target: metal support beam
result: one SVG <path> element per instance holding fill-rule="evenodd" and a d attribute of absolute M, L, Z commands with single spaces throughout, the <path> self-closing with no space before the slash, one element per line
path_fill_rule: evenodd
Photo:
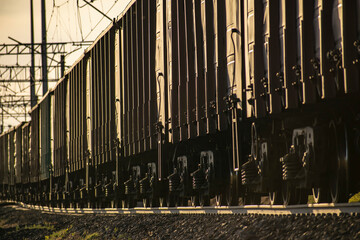
<path fill-rule="evenodd" d="M 33 66 L 25 65 L 0 65 L 0 69 L 20 69 L 24 68 L 25 69 L 30 68 Z M 58 68 L 59 66 L 59 65 L 48 65 L 48 69 L 54 68 Z M 39 69 L 42 67 L 40 66 L 34 66 L 35 69 Z M 64 67 L 68 68 L 71 66 L 65 66 Z M 61 63 L 60 66 L 61 67 Z"/>
<path fill-rule="evenodd" d="M 61 61 L 60 59 L 61 63 L 61 77 L 63 77 L 65 73 L 65 55 L 61 55 Z"/>
<path fill-rule="evenodd" d="M 4 108 L 2 104 L 2 99 L 0 96 L 0 101 L 1 115 L 1 120 L 0 133 L 3 133 L 4 127 Z"/>
<path fill-rule="evenodd" d="M 42 79 L 43 83 L 42 87 L 43 91 L 43 95 L 45 95 L 48 90 L 47 71 L 47 49 L 46 30 L 46 17 L 45 0 L 41 0 L 41 13 L 42 33 L 42 43 L 41 47 L 42 59 Z"/>
<path fill-rule="evenodd" d="M 11 37 L 8 38 L 16 42 L 16 44 L 0 44 L 0 56 L 3 55 L 31 55 L 31 43 L 23 43 L 16 40 Z M 65 50 L 66 45 L 73 46 L 88 46 L 93 42 L 91 41 L 82 41 L 76 42 L 72 41 L 74 42 L 55 42 L 47 43 L 47 53 L 52 54 L 66 54 L 69 52 Z M 40 53 L 42 43 L 34 43 L 34 49 L 35 53 Z"/>
<path fill-rule="evenodd" d="M 37 99 L 35 91 L 35 60 L 34 51 L 35 53 L 34 46 L 34 32 L 33 13 L 33 0 L 30 0 L 31 8 L 31 60 L 30 79 L 30 87 L 31 103 L 31 107 L 33 107 L 36 105 L 37 101 Z"/>
<path fill-rule="evenodd" d="M 27 79 L 0 79 L 0 83 L 25 83 L 30 81 Z M 56 82 L 60 79 L 48 79 L 48 82 Z M 43 82 L 40 80 L 34 80 L 34 83 L 38 82 L 36 83 Z"/>
<path fill-rule="evenodd" d="M 47 58 L 57 63 L 61 63 L 55 59 L 48 56 L 47 57 Z M 22 45 L 22 43 L 10 37 L 8 38 L 16 42 L 21 45 Z M 42 54 L 42 53 L 36 50 L 36 49 L 33 51 L 37 54 Z M 27 45 L 25 45 L 25 47 L 31 49 L 31 47 Z M 60 52 L 54 52 L 51 54 L 57 54 Z M 18 55 L 20 54 L 16 54 L 14 55 Z"/>
<path fill-rule="evenodd" d="M 97 8 L 85 0 L 83 0 L 83 1 L 94 9 L 102 15 L 111 21 L 113 21 L 113 20 Z"/>

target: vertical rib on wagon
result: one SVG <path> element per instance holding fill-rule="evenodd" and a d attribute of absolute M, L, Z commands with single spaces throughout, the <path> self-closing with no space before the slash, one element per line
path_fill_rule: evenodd
<path fill-rule="evenodd" d="M 298 81 L 298 92 L 300 99 L 299 99 L 303 104 L 314 103 L 316 100 L 316 86 L 315 82 L 311 80 L 312 69 L 311 60 L 313 53 L 314 46 L 313 35 L 313 9 L 308 7 L 309 0 L 297 0 L 296 5 L 296 24 L 297 58 L 296 66 L 293 67 L 295 72 L 296 77 Z"/>
<path fill-rule="evenodd" d="M 13 192 L 15 181 L 15 168 L 14 170 L 15 156 L 14 152 L 15 148 L 14 140 L 15 138 L 15 129 L 14 127 L 10 129 L 8 135 L 8 160 L 8 172 L 9 176 L 8 179 L 9 189 L 10 197 L 13 193 Z"/>
<path fill-rule="evenodd" d="M 177 40 L 178 42 L 177 33 L 177 1 L 173 0 L 167 0 L 166 20 L 167 24 L 167 50 L 168 77 L 168 85 L 169 105 L 168 103 L 169 111 L 169 120 L 168 118 L 170 136 L 173 143 L 179 142 L 179 133 L 178 98 L 178 51 L 178 47 Z"/>
<path fill-rule="evenodd" d="M 22 155 L 22 169 L 23 169 L 21 178 L 22 184 L 26 186 L 29 182 L 30 175 L 30 165 L 29 165 L 31 149 L 30 144 L 30 122 L 27 123 L 22 126 L 22 137 L 23 135 L 22 142 L 22 150 L 23 154 Z M 1 147 L 1 140 L 0 142 L 0 149 Z M 0 151 L 0 157 L 1 155 L 1 149 Z M 1 165 L 1 160 L 0 163 Z M 0 171 L 1 173 L 1 169 Z M 1 183 L 1 179 L 0 181 Z"/>
<path fill-rule="evenodd" d="M 148 59 L 149 67 L 148 65 L 149 73 L 149 90 L 148 88 L 149 94 L 149 106 L 148 110 L 149 114 L 149 135 L 150 139 L 151 149 L 156 149 L 157 145 L 156 131 L 157 115 L 156 111 L 153 110 L 157 108 L 156 89 L 155 60 L 154 62 L 155 56 L 155 52 L 156 30 L 156 5 L 154 1 L 149 3 L 148 8 L 148 35 L 147 33 L 148 41 Z"/>
<path fill-rule="evenodd" d="M 213 65 L 214 61 L 214 45 L 215 47 L 214 38 L 214 27 L 213 23 L 214 19 L 214 6 L 212 0 L 201 0 L 201 18 L 203 37 L 204 59 L 204 68 L 203 70 L 205 74 L 205 104 L 204 108 L 205 114 L 206 119 L 207 133 L 215 133 L 215 121 L 214 116 L 216 108 L 215 105 L 216 101 L 215 96 L 215 70 Z"/>
<path fill-rule="evenodd" d="M 226 59 L 226 16 L 226 2 L 222 0 L 213 0 L 214 28 L 214 58 L 213 67 L 215 71 L 215 103 L 215 113 L 213 113 L 216 121 L 216 129 L 219 131 L 225 130 L 227 127 L 226 114 L 225 115 L 226 106 L 226 102 L 225 100 L 228 92 L 228 86 Z"/>
<path fill-rule="evenodd" d="M 189 138 L 194 138 L 196 135 L 196 128 L 197 130 L 196 121 L 196 87 L 195 83 L 196 79 L 195 70 L 195 56 L 196 50 L 194 53 L 195 47 L 195 42 L 194 19 L 193 4 L 192 0 L 184 0 L 184 8 L 185 16 L 184 20 L 185 32 L 185 41 L 186 49 L 185 47 L 186 59 L 186 73 L 187 73 L 186 77 L 187 81 L 186 80 L 186 85 L 187 117 L 186 122 L 188 130 L 187 134 Z"/>
<path fill-rule="evenodd" d="M 156 6 L 156 38 L 155 42 L 156 46 L 155 59 L 156 92 L 157 106 L 156 110 L 157 114 L 157 126 L 158 136 L 157 140 L 158 152 L 158 179 L 162 181 L 163 175 L 163 167 L 166 163 L 164 160 L 164 153 L 163 144 L 168 141 L 167 137 L 168 125 L 168 109 L 166 108 L 168 103 L 167 98 L 167 73 L 166 56 L 167 52 L 165 38 L 166 40 L 166 1 L 162 0 L 158 0 Z"/>
<path fill-rule="evenodd" d="M 54 97 L 55 95 L 54 126 L 54 177 L 64 176 L 66 169 L 66 164 L 67 155 L 66 148 L 67 150 L 66 137 L 66 129 L 67 131 L 66 122 L 66 103 L 67 93 L 66 89 L 67 81 L 67 76 L 58 84 L 55 90 Z"/>
<path fill-rule="evenodd" d="M 186 57 L 186 40 L 185 23 L 184 0 L 178 0 L 176 8 L 177 8 L 177 20 L 176 24 L 177 34 L 177 48 L 178 62 L 177 60 L 178 68 L 178 111 L 179 131 L 180 135 L 179 137 L 179 141 L 187 140 L 187 127 L 188 129 L 187 120 L 187 107 L 186 84 L 187 80 Z"/>
<path fill-rule="evenodd" d="M 262 54 L 262 30 L 263 22 L 262 1 L 258 1 L 246 0 L 244 10 L 245 44 L 246 82 L 246 86 L 243 87 L 246 92 L 247 108 L 247 117 L 261 117 L 265 115 L 265 106 L 264 101 L 261 95 L 264 94 L 264 89 L 261 80 L 263 77 L 263 69 L 262 64 L 257 65 L 263 61 Z"/>
<path fill-rule="evenodd" d="M 205 112 L 204 110 L 205 106 L 205 98 L 204 94 L 205 84 L 204 59 L 203 36 L 203 32 L 201 18 L 201 1 L 193 0 L 193 13 L 194 35 L 194 49 L 193 54 L 190 48 L 189 52 L 195 56 L 195 83 L 196 93 L 195 97 L 196 101 L 196 118 L 197 136 L 203 136 L 206 132 Z"/>
<path fill-rule="evenodd" d="M 280 68 L 276 75 L 280 82 L 280 93 L 283 99 L 282 105 L 286 109 L 293 108 L 297 107 L 299 101 L 297 92 L 294 84 L 296 79 L 295 72 L 292 68 L 296 65 L 296 55 L 297 51 L 296 38 L 296 23 L 295 19 L 296 13 L 296 6 L 294 1 L 289 1 L 281 0 L 279 6 L 280 10 L 279 13 L 280 15 L 279 20 L 278 35 L 278 39 L 280 43 L 280 48 L 278 54 L 280 54 Z"/>
<path fill-rule="evenodd" d="M 149 42 L 150 42 L 149 35 L 149 22 L 150 18 L 149 13 L 149 1 L 142 1 L 141 15 L 142 17 L 142 27 L 141 29 L 143 38 L 142 39 L 142 48 L 143 50 L 141 54 L 142 66 L 142 88 L 143 92 L 141 93 L 143 96 L 143 115 L 142 113 L 143 120 L 142 133 L 144 148 L 145 151 L 150 149 L 150 100 L 149 83 L 150 73 L 149 68 L 151 59 L 149 58 L 150 53 L 150 49 Z"/>
<path fill-rule="evenodd" d="M 31 111 L 31 120 L 32 118 L 31 125 L 31 148 L 30 167 L 30 182 L 33 183 L 37 183 L 39 179 L 39 109 L 40 108 L 36 107 Z"/>

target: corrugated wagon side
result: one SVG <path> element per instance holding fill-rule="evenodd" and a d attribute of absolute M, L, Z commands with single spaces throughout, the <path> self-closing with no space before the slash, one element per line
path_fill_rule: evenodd
<path fill-rule="evenodd" d="M 8 174 L 9 172 L 8 179 L 8 186 L 9 196 L 12 200 L 14 198 L 15 188 L 15 167 L 14 169 L 15 161 L 15 129 L 13 126 L 8 132 L 7 137 L 8 135 L 7 144 L 7 152 L 8 160 L 7 158 L 8 164 Z"/>
<path fill-rule="evenodd" d="M 54 133 L 53 162 L 53 185 L 51 195 L 52 193 L 52 200 L 60 203 L 63 197 L 63 193 L 65 186 L 66 174 L 69 172 L 68 159 L 67 124 L 67 97 L 67 77 L 63 77 L 59 82 L 54 89 L 54 106 L 53 125 Z"/>
<path fill-rule="evenodd" d="M 324 201 L 329 202 L 345 201 L 349 193 L 355 190 L 351 183 L 359 182 L 359 177 L 351 170 L 359 168 L 357 147 L 350 143 L 358 140 L 359 123 L 356 117 L 360 109 L 358 104 L 359 78 L 358 60 L 359 56 L 359 24 L 360 8 L 359 4 L 351 1 L 334 0 L 328 1 L 267 1 L 244 1 L 244 40 L 245 46 L 246 92 L 247 118 L 251 119 L 251 153 L 248 159 L 244 158 L 241 173 L 241 181 L 250 198 L 259 194 L 270 193 L 271 202 L 298 203 L 306 203 L 308 195 L 312 194 L 316 202 Z"/>
<path fill-rule="evenodd" d="M 91 133 L 91 146 L 89 146 L 90 152 L 91 164 L 94 169 L 94 175 L 92 179 L 93 196 L 97 199 L 99 204 L 110 201 L 108 200 L 113 197 L 113 184 L 115 183 L 116 163 L 116 149 L 118 146 L 116 139 L 115 110 L 115 88 L 114 35 L 115 30 L 113 26 L 109 26 L 103 34 L 98 39 L 91 49 L 87 53 L 89 57 L 86 71 L 87 94 L 86 98 L 89 108 L 86 116 L 90 119 L 88 133 Z"/>
<path fill-rule="evenodd" d="M 22 162 L 21 181 L 23 190 L 22 197 L 21 196 L 22 201 L 29 202 L 30 200 L 30 167 L 31 147 L 31 142 L 30 138 L 31 134 L 31 122 L 30 122 L 23 124 L 22 131 L 22 159 L 21 164 Z"/>
<path fill-rule="evenodd" d="M 14 150 L 15 156 L 14 154 L 15 161 L 14 159 L 15 178 L 14 182 L 15 182 L 15 198 L 16 200 L 20 200 L 23 198 L 21 198 L 23 194 L 22 177 L 22 173 L 23 169 L 22 167 L 23 155 L 22 157 L 23 152 L 23 148 L 22 143 L 23 143 L 22 138 L 23 137 L 22 132 L 22 128 L 25 123 L 24 122 L 15 127 L 15 132 L 14 141 L 15 145 Z"/>
<path fill-rule="evenodd" d="M 40 133 L 39 129 L 40 127 L 40 110 L 39 105 L 36 105 L 32 110 L 30 114 L 31 116 L 31 132 L 30 136 L 31 152 L 29 164 L 30 174 L 30 187 L 31 201 L 38 202 L 40 202 L 40 195 L 41 197 L 39 184 L 40 168 Z"/>
<path fill-rule="evenodd" d="M 169 140 L 173 145 L 167 157 L 168 167 L 168 204 L 173 205 L 191 199 L 193 204 L 208 204 L 210 198 L 216 197 L 219 203 L 226 198 L 230 201 L 229 197 L 232 190 L 231 174 L 233 167 L 238 170 L 239 152 L 231 153 L 227 146 L 233 144 L 234 149 L 238 150 L 239 136 L 231 142 L 229 131 L 233 130 L 233 136 L 237 134 L 240 116 L 239 111 L 242 107 L 240 102 L 243 98 L 242 83 L 241 18 L 238 14 L 241 10 L 242 5 L 235 1 L 193 1 L 187 0 L 177 1 L 160 1 L 164 7 L 165 23 L 157 22 L 157 24 L 165 24 L 167 83 L 166 89 L 168 97 L 168 117 L 167 121 Z M 231 159 L 232 154 L 237 155 L 236 165 L 232 166 Z"/>
<path fill-rule="evenodd" d="M 51 182 L 52 184 L 53 160 L 53 109 L 54 111 L 53 104 L 54 99 L 53 90 L 50 90 L 42 99 L 39 104 L 40 113 L 39 115 L 40 119 L 39 130 L 39 140 L 40 152 L 39 156 L 40 166 L 40 173 L 39 178 L 41 190 L 41 202 L 48 203 L 50 197 L 49 193 L 50 193 L 52 189 Z"/>
<path fill-rule="evenodd" d="M 63 200 L 66 202 L 79 200 L 80 196 L 79 190 L 85 186 L 87 176 L 85 167 L 88 165 L 89 156 L 87 138 L 86 113 L 86 108 L 87 104 L 86 99 L 87 83 L 86 78 L 87 58 L 84 57 L 74 65 L 67 75 L 67 80 L 64 84 L 64 88 L 66 84 L 66 101 L 65 105 L 66 117 L 66 139 L 68 147 L 67 151 L 68 159 L 68 180 L 65 185 Z M 61 166 L 62 169 L 66 171 L 66 166 Z M 66 164 L 66 160 L 62 162 Z"/>
<path fill-rule="evenodd" d="M 1 195 L 2 199 L 7 199 L 8 195 L 8 166 L 7 147 L 7 133 L 2 133 L 0 136 L 0 175 L 1 191 Z"/>
<path fill-rule="evenodd" d="M 119 66 L 115 74 L 116 99 L 119 103 L 117 110 L 119 114 L 119 141 L 123 156 L 120 160 L 124 175 L 121 183 L 124 187 L 124 206 L 133 206 L 137 200 L 143 200 L 145 205 L 157 204 L 160 188 L 158 181 L 158 150 L 164 140 L 164 126 L 159 121 L 166 121 L 165 109 L 166 103 L 165 90 L 166 72 L 162 69 L 155 69 L 155 55 L 158 48 L 164 49 L 162 45 L 155 46 L 156 38 L 163 38 L 164 31 L 156 28 L 157 13 L 156 9 L 160 2 L 150 1 L 135 1 L 121 17 L 117 24 L 120 29 L 116 31 L 115 38 L 115 66 Z M 163 91 L 159 92 L 161 87 Z M 162 19 L 157 22 L 161 23 Z"/>

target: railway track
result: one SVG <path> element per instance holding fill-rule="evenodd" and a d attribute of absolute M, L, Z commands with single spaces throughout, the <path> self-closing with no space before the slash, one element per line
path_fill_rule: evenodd
<path fill-rule="evenodd" d="M 150 208 L 136 207 L 131 209 L 117 208 L 91 209 L 93 208 L 59 208 L 26 204 L 18 202 L 17 206 L 21 208 L 37 210 L 48 213 L 65 214 L 100 214 L 105 215 L 128 214 L 248 214 L 271 215 L 277 216 L 278 215 L 324 215 L 329 214 L 333 215 L 348 214 L 356 215 L 360 213 L 360 203 L 353 203 L 331 204 L 326 203 L 322 204 L 310 204 L 286 206 L 280 205 L 253 205 L 229 207 L 225 206 L 193 207 L 162 207 Z"/>

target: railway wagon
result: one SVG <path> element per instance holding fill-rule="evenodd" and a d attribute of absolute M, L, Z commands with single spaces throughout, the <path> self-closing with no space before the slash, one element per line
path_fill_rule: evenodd
<path fill-rule="evenodd" d="M 50 197 L 51 189 L 50 179 L 52 174 L 52 164 L 53 158 L 52 154 L 53 144 L 53 109 L 52 105 L 53 99 L 53 91 L 49 90 L 45 96 L 41 99 L 39 103 L 32 108 L 30 112 L 31 116 L 31 129 L 29 138 L 30 138 L 31 151 L 29 165 L 30 184 L 29 188 L 31 201 L 41 204 L 44 204 L 48 202 Z"/>
<path fill-rule="evenodd" d="M 126 206 L 131 207 L 135 205 L 135 201 L 142 200 L 145 206 L 157 205 L 163 187 L 160 185 L 157 166 L 158 156 L 161 155 L 162 134 L 159 130 L 162 126 L 158 125 L 158 109 L 160 105 L 156 103 L 159 96 L 156 79 L 160 80 L 161 76 L 156 76 L 155 67 L 155 40 L 156 2 L 138 1 L 130 5 L 117 24 L 120 28 L 115 30 L 115 73 L 117 129 L 117 135 L 119 140 L 120 152 L 120 172 L 124 176 L 119 178 L 119 184 L 124 186 L 122 192 L 124 195 L 123 199 Z M 163 99 L 162 106 L 165 106 L 167 100 Z"/>
<path fill-rule="evenodd" d="M 14 199 L 18 201 L 19 200 L 21 200 L 20 197 L 22 194 L 23 189 L 22 184 L 22 171 L 26 169 L 22 169 L 22 155 L 23 151 L 22 146 L 22 127 L 26 123 L 22 122 L 14 128 Z"/>
<path fill-rule="evenodd" d="M 92 189 L 91 196 L 96 199 L 99 206 L 107 203 L 114 198 L 114 186 L 116 189 L 116 160 L 118 149 L 118 144 L 116 140 L 115 103 L 115 56 L 114 52 L 115 46 L 115 28 L 111 26 L 99 36 L 97 41 L 93 45 L 87 52 L 86 64 L 84 68 L 86 75 L 86 102 L 87 106 L 84 109 L 84 115 L 86 119 L 87 132 L 85 132 L 84 139 L 88 144 L 90 152 L 91 163 L 89 171 L 93 175 L 91 179 L 92 183 Z"/>
<path fill-rule="evenodd" d="M 166 100 L 165 108 L 159 113 L 165 116 L 159 121 L 164 124 L 168 142 L 172 144 L 173 148 L 163 160 L 168 165 L 167 176 L 168 181 L 167 192 L 167 206 L 187 204 L 189 198 L 192 205 L 208 205 L 210 198 L 216 198 L 217 204 L 230 204 L 236 200 L 231 197 L 237 183 L 233 169 L 239 169 L 239 146 L 233 145 L 233 153 L 230 148 L 238 136 L 237 127 L 234 121 L 239 115 L 238 108 L 241 109 L 242 89 L 241 22 L 241 4 L 237 1 L 185 1 L 158 1 L 157 10 L 156 32 L 157 36 L 156 46 L 156 66 L 157 76 L 163 76 L 159 80 L 165 79 L 163 86 L 159 83 L 157 91 L 160 95 L 159 102 Z"/>
<path fill-rule="evenodd" d="M 8 173 L 8 193 L 10 198 L 12 199 L 14 198 L 15 178 L 15 170 L 14 165 L 15 161 L 15 141 L 14 143 L 15 137 L 15 129 L 13 126 L 12 128 L 8 130 L 7 139 L 7 149 L 4 150 L 7 151 L 7 159 L 4 160 L 7 161 Z"/>
<path fill-rule="evenodd" d="M 359 178 L 356 171 L 359 167 L 358 135 L 359 91 L 358 44 L 359 34 L 359 3 L 351 1 L 332 0 L 332 1 L 243 1 L 244 27 L 243 35 L 245 64 L 243 65 L 245 72 L 246 117 L 251 120 L 250 136 L 251 154 L 241 167 L 241 181 L 250 202 L 259 203 L 258 194 L 269 192 L 271 203 L 306 203 L 309 195 L 313 195 L 315 202 L 328 202 L 347 201 L 350 193 L 358 191 Z"/>
<path fill-rule="evenodd" d="M 121 200 L 124 207 L 132 207 L 141 199 L 144 206 L 159 205 L 194 205 L 208 205 L 210 198 L 215 198 L 217 204 L 259 204 L 262 197 L 267 196 L 271 204 L 281 203 L 285 204 L 306 203 L 310 194 L 316 202 L 344 202 L 359 189 L 359 178 L 356 172 L 359 167 L 359 57 L 359 3 L 338 0 L 322 1 L 291 1 L 279 0 L 269 1 L 167 0 L 151 1 L 139 0 L 130 2 L 125 11 L 98 37 L 55 87 L 53 100 L 49 100 L 50 92 L 40 104 L 32 110 L 30 180 L 34 196 L 48 191 L 53 192 L 57 203 L 85 206 L 117 206 Z M 50 174 L 41 175 L 43 158 L 49 151 L 42 149 L 51 145 L 51 128 L 54 128 L 54 180 Z M 39 128 L 48 112 L 54 119 L 43 134 Z M 47 101 L 53 101 L 55 112 L 44 105 Z M 32 199 L 40 202 L 40 197 Z"/>
<path fill-rule="evenodd" d="M 5 132 L 0 135 L 0 171 L 1 189 L 2 199 L 6 199 L 10 196 L 8 196 L 9 191 L 8 186 L 9 179 L 8 178 L 9 174 L 8 169 L 8 153 L 7 149 L 8 147 L 7 143 L 8 135 L 7 137 L 7 132 Z"/>
<path fill-rule="evenodd" d="M 67 169 L 65 169 L 69 180 L 66 184 L 65 194 L 63 196 L 63 200 L 65 205 L 68 203 L 73 202 L 77 200 L 76 193 L 80 185 L 82 187 L 85 179 L 86 173 L 81 170 L 85 170 L 87 144 L 85 145 L 86 134 L 87 130 L 86 125 L 86 117 L 85 113 L 86 107 L 86 59 L 82 58 L 70 71 L 62 85 L 66 86 L 66 96 L 60 95 L 56 97 L 56 101 L 61 99 L 58 97 L 66 97 L 66 107 L 65 111 L 66 121 L 66 140 L 68 145 L 67 160 L 66 165 Z M 56 92 L 57 94 L 61 92 Z"/>
<path fill-rule="evenodd" d="M 21 176 L 21 186 L 20 199 L 21 201 L 29 203 L 31 198 L 30 195 L 30 164 L 31 146 L 31 142 L 30 138 L 31 134 L 31 122 L 26 122 L 22 127 L 22 139 L 21 137 L 22 145 L 22 158 L 21 163 L 22 167 Z"/>
<path fill-rule="evenodd" d="M 47 93 L 41 100 L 38 104 L 39 112 L 39 120 L 40 118 L 39 127 L 39 181 L 41 196 L 40 198 L 42 202 L 48 203 L 50 199 L 52 190 L 53 160 L 53 127 L 54 119 L 53 121 L 54 111 L 53 104 L 54 100 L 54 96 L 53 89 L 50 89 Z"/>
<path fill-rule="evenodd" d="M 52 121 L 54 132 L 54 144 L 53 151 L 54 155 L 53 164 L 53 175 L 51 196 L 51 200 L 54 205 L 60 205 L 63 201 L 64 193 L 67 189 L 67 185 L 65 183 L 65 179 L 67 174 L 69 170 L 68 165 L 68 147 L 67 143 L 68 139 L 67 132 L 68 128 L 67 127 L 68 122 L 67 119 L 68 115 L 66 110 L 68 106 L 67 97 L 67 77 L 60 79 L 56 86 L 54 88 L 54 108 L 53 123 Z"/>
<path fill-rule="evenodd" d="M 121 142 L 123 160 L 128 164 L 129 181 L 125 181 L 125 195 L 139 187 L 137 198 L 142 197 L 140 188 L 151 185 L 149 179 L 156 177 L 164 184 L 160 195 L 170 206 L 182 198 L 191 198 L 193 204 L 207 204 L 210 197 L 216 196 L 219 204 L 224 197 L 228 204 L 236 204 L 241 196 L 244 203 L 259 203 L 261 196 L 269 194 L 272 203 L 279 202 L 280 196 L 285 204 L 306 201 L 309 193 L 314 196 L 315 201 L 343 201 L 355 190 L 359 180 L 350 169 L 357 169 L 357 124 L 356 116 L 359 110 L 357 102 L 358 69 L 356 64 L 357 24 L 358 6 L 353 6 L 348 2 L 330 1 L 298 2 L 282 1 L 261 2 L 243 1 L 202 1 L 160 1 L 156 2 L 155 43 L 153 39 L 154 31 L 151 18 L 154 5 L 136 0 L 120 18 L 119 52 L 120 74 L 120 108 L 123 112 Z M 156 125 L 158 133 L 158 159 L 154 161 L 141 152 L 142 144 L 138 145 L 139 128 L 147 118 L 141 118 L 140 103 L 145 95 L 138 96 L 144 88 L 140 80 L 147 72 L 138 71 L 139 67 L 146 66 L 146 55 L 143 55 L 147 44 L 155 46 L 155 55 L 150 51 L 149 59 L 155 59 L 155 70 L 147 88 L 150 98 L 150 112 L 156 112 Z M 157 96 L 155 109 L 151 99 L 155 82 Z M 149 12 L 148 29 L 139 17 L 139 12 L 145 20 Z M 139 56 L 145 62 L 139 65 Z M 154 121 L 150 113 L 150 122 Z"/>
<path fill-rule="evenodd" d="M 29 191 L 29 201 L 36 203 L 40 203 L 41 201 L 40 196 L 41 198 L 41 190 L 39 185 L 40 165 L 40 157 L 39 159 L 40 145 L 39 132 L 40 116 L 39 105 L 36 105 L 30 112 L 31 117 L 30 136 L 29 135 L 30 140 L 30 144 L 31 152 L 29 162 L 29 174 L 30 178 Z"/>
<path fill-rule="evenodd" d="M 115 106 L 114 57 L 109 53 L 114 51 L 114 42 L 113 31 L 105 31 L 68 72 L 65 78 L 55 87 L 55 120 L 56 140 L 55 175 L 58 179 L 59 191 L 63 191 L 63 201 L 65 205 L 76 203 L 82 206 L 96 202 L 101 205 L 105 201 L 113 194 L 113 188 L 116 163 L 115 158 L 117 145 L 115 139 L 115 124 L 114 113 Z M 65 188 L 60 190 L 60 187 L 64 182 Z M 64 176 L 67 176 L 65 182 Z"/>

